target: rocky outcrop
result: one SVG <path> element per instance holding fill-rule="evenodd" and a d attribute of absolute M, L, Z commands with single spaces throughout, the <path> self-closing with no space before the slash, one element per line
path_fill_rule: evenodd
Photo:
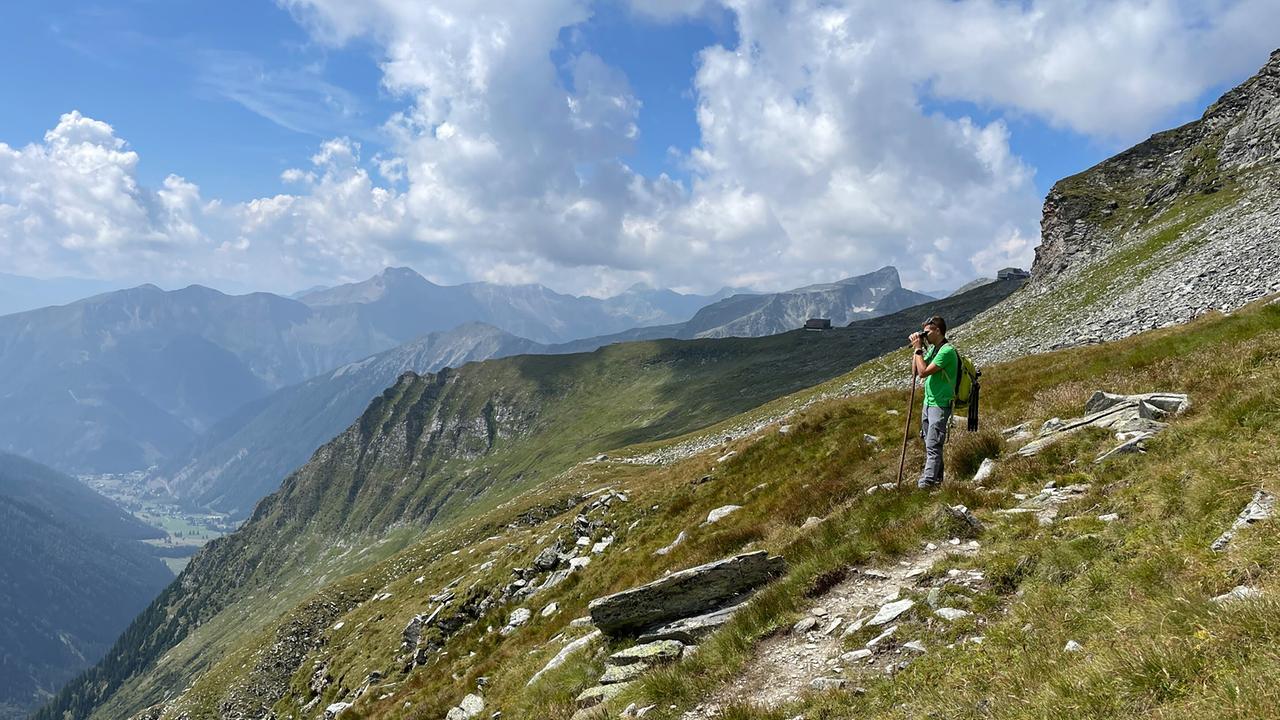
<path fill-rule="evenodd" d="M 1026 457 L 1033 456 L 1067 436 L 1087 427 L 1112 429 L 1122 445 L 1096 458 L 1099 462 L 1114 455 L 1142 449 L 1141 443 L 1167 427 L 1164 419 L 1184 413 L 1190 406 L 1189 398 L 1184 394 L 1162 392 L 1130 395 L 1117 395 L 1098 390 L 1085 404 L 1086 415 L 1066 421 L 1051 419 L 1042 427 L 1041 436 L 1020 448 L 1016 454 Z"/>
<path fill-rule="evenodd" d="M 1219 192 L 1237 172 L 1280 159 L 1280 51 L 1276 51 L 1259 73 L 1223 96 L 1206 110 L 1202 118 L 1187 125 L 1160 133 L 1078 175 L 1060 181 L 1051 189 L 1044 206 L 1041 244 L 1037 249 L 1032 271 L 1037 278 L 1055 275 L 1109 249 L 1116 239 L 1106 220 L 1120 212 L 1170 205 L 1182 197 Z"/>
<path fill-rule="evenodd" d="M 770 557 L 764 550 L 740 555 L 677 572 L 648 584 L 594 600 L 588 606 L 593 623 L 607 635 L 618 637 L 637 634 L 673 621 L 700 615 L 740 600 L 785 571 L 785 561 L 780 557 Z"/>

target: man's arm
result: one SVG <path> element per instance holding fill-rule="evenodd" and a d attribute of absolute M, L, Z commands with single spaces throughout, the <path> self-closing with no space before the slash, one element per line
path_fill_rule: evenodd
<path fill-rule="evenodd" d="M 936 364 L 931 362 L 926 365 L 923 354 L 915 354 L 913 357 L 913 366 L 917 375 L 922 378 L 927 377 L 940 371 L 942 369 Z"/>

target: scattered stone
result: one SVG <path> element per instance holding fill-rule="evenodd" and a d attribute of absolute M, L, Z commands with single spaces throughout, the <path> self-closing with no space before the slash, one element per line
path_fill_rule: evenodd
<path fill-rule="evenodd" d="M 897 488 L 896 484 L 887 482 L 868 487 L 865 492 L 868 495 L 881 491 L 893 490 Z"/>
<path fill-rule="evenodd" d="M 483 698 L 475 694 L 469 694 L 462 699 L 459 705 L 450 710 L 446 716 L 446 720 L 467 720 L 476 716 L 482 712 L 484 708 L 484 703 Z"/>
<path fill-rule="evenodd" d="M 792 428 L 792 426 L 788 424 L 784 424 L 779 427 L 779 433 L 786 434 L 790 432 Z"/>
<path fill-rule="evenodd" d="M 637 639 L 641 642 L 652 642 L 656 640 L 678 640 L 687 645 L 694 645 L 729 621 L 747 603 L 743 602 L 700 615 L 680 619 L 643 634 Z"/>
<path fill-rule="evenodd" d="M 879 437 L 869 434 L 864 434 L 863 439 L 864 443 L 871 444 L 875 444 L 879 442 Z"/>
<path fill-rule="evenodd" d="M 866 649 L 860 649 L 847 652 L 840 656 L 840 661 L 846 664 L 850 664 L 865 660 L 873 655 L 873 651 Z"/>
<path fill-rule="evenodd" d="M 741 506 L 735 505 L 726 505 L 712 510 L 708 515 L 704 524 L 713 524 L 721 520 L 734 512 L 741 509 Z"/>
<path fill-rule="evenodd" d="M 558 603 L 552 602 L 543 608 L 540 614 L 543 618 L 552 616 L 558 612 Z"/>
<path fill-rule="evenodd" d="M 1045 421 L 1040 428 L 1039 433 L 1042 436 L 1059 431 L 1066 426 L 1066 423 L 1056 416 Z"/>
<path fill-rule="evenodd" d="M 885 630 L 879 635 L 868 642 L 865 647 L 868 649 L 873 649 L 877 646 L 893 636 L 897 632 L 898 626 L 894 625 Z"/>
<path fill-rule="evenodd" d="M 1084 647 L 1074 640 L 1068 640 L 1063 649 L 1063 652 L 1075 653 L 1083 651 Z"/>
<path fill-rule="evenodd" d="M 793 626 L 793 632 L 798 634 L 808 632 L 812 630 L 817 626 L 818 622 L 817 618 L 810 616 L 802 619 Z"/>
<path fill-rule="evenodd" d="M 806 530 L 811 528 L 821 523 L 823 519 L 813 516 L 809 516 L 806 520 L 801 527 L 802 530 Z"/>
<path fill-rule="evenodd" d="M 1126 440 L 1119 445 L 1111 449 L 1100 454 L 1095 458 L 1094 463 L 1099 464 L 1119 455 L 1132 454 L 1145 454 L 1146 450 L 1146 441 L 1155 435 L 1152 433 L 1140 433 L 1135 436 Z"/>
<path fill-rule="evenodd" d="M 901 615 L 912 608 L 915 604 L 913 600 L 904 598 L 900 600 L 883 605 L 875 615 L 865 623 L 868 626 L 878 626 L 886 624 L 896 619 Z"/>
<path fill-rule="evenodd" d="M 716 459 L 716 463 L 722 463 L 728 460 L 737 454 L 736 451 L 731 450 L 725 454 Z"/>
<path fill-rule="evenodd" d="M 948 607 L 935 609 L 935 614 L 946 621 L 951 622 L 970 616 L 972 613 L 966 610 Z"/>
<path fill-rule="evenodd" d="M 1240 585 L 1226 593 L 1212 598 L 1210 601 L 1216 604 L 1225 604 L 1236 601 L 1241 600 L 1259 597 L 1262 595 L 1262 590 L 1252 587 Z"/>
<path fill-rule="evenodd" d="M 917 640 L 913 640 L 904 644 L 903 648 L 922 654 L 927 652 L 927 650 L 923 643 Z"/>
<path fill-rule="evenodd" d="M 668 545 L 653 551 L 657 555 L 664 555 L 668 554 L 685 540 L 686 536 L 686 531 L 680 531 L 675 539 Z"/>
<path fill-rule="evenodd" d="M 629 665 L 638 663 L 651 665 L 656 663 L 669 662 L 679 659 L 684 651 L 684 644 L 674 640 L 661 640 L 637 645 L 615 653 L 607 658 L 606 665 Z"/>
<path fill-rule="evenodd" d="M 1238 515 L 1232 526 L 1215 540 L 1211 546 L 1212 551 L 1220 552 L 1227 547 L 1237 531 L 1254 523 L 1269 519 L 1274 515 L 1275 507 L 1275 496 L 1265 490 L 1258 490 L 1250 501 Z"/>
<path fill-rule="evenodd" d="M 614 542 L 614 537 L 610 535 L 604 538 L 600 541 L 594 544 L 592 548 L 592 554 L 598 554 L 602 553 Z"/>
<path fill-rule="evenodd" d="M 343 712 L 352 707 L 352 703 L 344 702 L 336 702 L 326 707 L 323 716 L 324 720 L 332 720 L 340 716 Z"/>
<path fill-rule="evenodd" d="M 501 630 L 501 634 L 505 636 L 515 632 L 516 629 L 528 622 L 532 616 L 532 612 L 526 608 L 518 608 L 510 615 L 507 625 Z"/>
<path fill-rule="evenodd" d="M 965 505 L 947 505 L 943 504 L 936 514 L 937 523 L 945 535 L 949 535 L 968 538 L 972 538 L 982 533 L 984 527 L 980 520 L 973 515 Z"/>
<path fill-rule="evenodd" d="M 628 665 L 607 665 L 604 672 L 599 679 L 599 684 L 604 685 L 625 682 L 630 682 L 637 679 L 651 668 L 645 663 L 633 663 Z"/>
<path fill-rule="evenodd" d="M 763 550 L 736 556 L 677 572 L 645 585 L 593 600 L 588 606 L 595 626 L 612 636 L 637 633 L 651 627 L 706 613 L 741 599 L 785 571 L 785 560 L 780 557 L 770 557 Z"/>
<path fill-rule="evenodd" d="M 591 557 L 576 557 L 571 559 L 570 560 L 570 569 L 575 570 L 583 568 L 587 566 L 591 563 Z"/>
<path fill-rule="evenodd" d="M 972 482 L 977 483 L 983 482 L 991 475 L 995 468 L 996 463 L 994 459 L 990 458 L 984 458 L 972 479 Z"/>
<path fill-rule="evenodd" d="M 1030 438 L 1032 436 L 1030 423 L 1025 422 L 1000 431 L 1006 440 L 1012 442 Z"/>
<path fill-rule="evenodd" d="M 572 655 L 601 637 L 601 631 L 595 630 L 589 634 L 569 643 L 540 670 L 531 677 L 525 686 L 532 686 L 543 674 L 560 666 Z"/>
<path fill-rule="evenodd" d="M 596 686 L 583 691 L 576 699 L 577 706 L 583 709 L 595 707 L 619 695 L 629 687 L 630 683 L 623 683 Z"/>
<path fill-rule="evenodd" d="M 540 552 L 533 562 L 533 566 L 536 570 L 544 572 L 553 570 L 561 563 L 560 553 L 558 547 L 549 547 Z"/>
<path fill-rule="evenodd" d="M 1107 514 L 1099 515 L 1097 519 L 1105 523 L 1109 523 L 1117 521 L 1120 519 L 1120 515 L 1116 513 L 1109 513 Z"/>
<path fill-rule="evenodd" d="M 828 613 L 828 609 L 821 607 L 816 607 L 810 610 L 810 614 L 816 617 L 820 618 L 826 616 Z"/>
<path fill-rule="evenodd" d="M 843 689 L 847 683 L 847 679 L 839 678 L 819 677 L 813 679 L 810 683 L 810 687 L 819 691 L 830 691 Z"/>

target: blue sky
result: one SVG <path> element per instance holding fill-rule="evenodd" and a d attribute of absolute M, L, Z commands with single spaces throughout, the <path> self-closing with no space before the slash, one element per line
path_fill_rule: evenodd
<path fill-rule="evenodd" d="M 127 142 L 118 174 L 66 189 L 65 197 L 102 198 L 122 188 L 138 205 L 121 215 L 119 202 L 85 210 L 83 227 L 59 226 L 54 204 L 39 210 L 0 189 L 0 201 L 31 216 L 20 228 L 49 227 L 46 237 L 0 226 L 0 270 L 24 274 L 218 281 L 275 289 L 355 279 L 385 264 L 409 264 L 436 280 L 540 281 L 565 290 L 604 292 L 641 281 L 699 291 L 732 284 L 780 287 L 829 280 L 889 262 L 921 268 L 912 281 L 927 288 L 955 284 L 1005 263 L 1028 264 L 1036 238 L 1039 201 L 1052 185 L 1158 130 L 1197 118 L 1205 105 L 1260 66 L 1272 40 L 1237 28 L 1263 25 L 1273 6 L 1259 0 L 1215 0 L 1208 5 L 1174 0 L 1089 0 L 1096 12 L 1065 13 L 1055 3 L 928 0 L 909 7 L 854 0 L 720 5 L 712 0 L 534 0 L 514 5 L 436 0 L 370 0 L 358 10 L 336 0 L 255 1 L 123 0 L 11 4 L 0 27 L 0 64 L 21 70 L 0 74 L 0 144 L 36 150 L 10 188 L 68 179 L 43 138 L 72 110 L 97 123 L 90 146 Z M 553 114 L 518 128 L 491 115 L 526 107 Z M 949 50 L 951 31 L 993 39 L 989 48 Z M 465 73 L 475 61 L 486 81 L 435 84 L 443 72 Z M 599 58 L 590 88 L 574 86 L 584 58 Z M 1117 44 L 1099 36 L 1090 21 L 1134 33 Z M 420 10 L 434 4 L 454 19 L 445 32 Z M 677 258 L 686 251 L 707 256 L 697 273 Z M 527 65 L 546 62 L 554 80 L 543 84 Z M 273 272 L 249 278 L 266 258 L 284 260 Z M 288 207 L 258 201 L 288 192 Z M 501 44 L 487 47 L 486 35 L 506 30 Z M 818 248 L 830 258 L 820 266 L 808 260 Z M 557 94 L 568 98 L 572 109 L 562 118 Z M 413 120 L 386 131 L 399 112 Z"/>

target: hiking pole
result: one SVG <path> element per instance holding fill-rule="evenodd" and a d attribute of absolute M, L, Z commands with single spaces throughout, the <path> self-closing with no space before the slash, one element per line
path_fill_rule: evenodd
<path fill-rule="evenodd" d="M 900 490 L 901 483 L 910 431 L 910 428 L 914 406 L 914 395 L 917 375 L 913 356 L 912 361 L 911 387 L 906 424 L 904 431 L 904 436 L 895 490 Z"/>

